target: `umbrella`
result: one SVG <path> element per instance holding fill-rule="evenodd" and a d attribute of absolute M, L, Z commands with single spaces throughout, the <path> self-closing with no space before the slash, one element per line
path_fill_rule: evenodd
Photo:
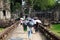
<path fill-rule="evenodd" d="M 22 20 L 24 20 L 24 18 L 19 18 Z"/>
<path fill-rule="evenodd" d="M 36 22 L 41 23 L 41 21 L 39 20 L 35 20 Z"/>

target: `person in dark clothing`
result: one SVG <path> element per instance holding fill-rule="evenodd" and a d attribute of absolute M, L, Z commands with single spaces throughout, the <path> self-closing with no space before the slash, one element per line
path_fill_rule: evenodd
<path fill-rule="evenodd" d="M 35 32 L 39 31 L 38 30 L 38 24 L 40 23 L 36 22 L 35 27 Z"/>

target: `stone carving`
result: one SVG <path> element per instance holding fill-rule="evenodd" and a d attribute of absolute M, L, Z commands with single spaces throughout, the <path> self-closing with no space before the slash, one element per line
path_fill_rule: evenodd
<path fill-rule="evenodd" d="M 10 19 L 11 18 L 10 7 L 10 1 L 8 0 L 0 0 L 0 19 L 6 20 L 4 19 Z"/>

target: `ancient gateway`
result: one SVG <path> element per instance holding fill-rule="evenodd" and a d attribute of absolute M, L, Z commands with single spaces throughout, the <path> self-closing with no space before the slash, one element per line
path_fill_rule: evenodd
<path fill-rule="evenodd" d="M 10 1 L 8 0 L 0 0 L 0 19 L 10 19 L 11 18 L 10 9 Z"/>

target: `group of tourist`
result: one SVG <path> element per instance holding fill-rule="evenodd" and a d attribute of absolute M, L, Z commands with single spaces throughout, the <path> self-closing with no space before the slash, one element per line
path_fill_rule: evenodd
<path fill-rule="evenodd" d="M 27 31 L 27 27 L 28 29 L 28 38 L 30 39 L 32 35 L 33 31 L 32 30 L 32 28 L 34 28 L 36 33 L 38 30 L 38 24 L 40 23 L 41 25 L 41 19 L 40 21 L 37 17 L 35 18 L 28 17 L 24 19 L 22 18 L 20 18 L 20 23 L 23 25 L 24 31 Z"/>

